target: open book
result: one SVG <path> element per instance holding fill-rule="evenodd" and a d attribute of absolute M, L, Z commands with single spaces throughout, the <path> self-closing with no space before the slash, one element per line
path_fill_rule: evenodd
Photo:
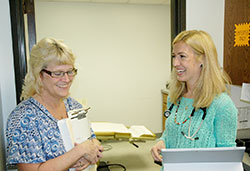
<path fill-rule="evenodd" d="M 91 126 L 98 139 L 118 139 L 143 140 L 155 139 L 156 137 L 154 133 L 153 133 L 148 129 L 144 126 L 140 125 L 138 125 L 127 127 L 124 124 L 120 123 L 100 122 L 91 122 Z"/>

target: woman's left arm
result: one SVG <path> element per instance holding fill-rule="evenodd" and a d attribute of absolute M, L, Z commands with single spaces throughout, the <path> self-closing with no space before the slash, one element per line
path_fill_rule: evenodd
<path fill-rule="evenodd" d="M 225 96 L 221 96 L 223 97 L 218 99 L 218 100 L 215 118 L 214 124 L 215 128 L 216 146 L 217 147 L 231 147 L 236 146 L 236 141 L 235 143 L 237 131 L 237 119 L 238 115 L 237 109 L 234 104 L 230 97 L 227 95 Z"/>

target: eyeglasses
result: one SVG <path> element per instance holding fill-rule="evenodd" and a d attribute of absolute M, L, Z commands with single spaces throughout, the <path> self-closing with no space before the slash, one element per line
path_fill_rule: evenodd
<path fill-rule="evenodd" d="M 68 77 L 74 77 L 77 73 L 77 69 L 73 68 L 72 70 L 64 72 L 62 71 L 54 71 L 54 72 L 46 70 L 47 69 L 42 69 L 41 72 L 44 72 L 51 76 L 53 78 L 60 78 L 64 77 L 65 73 L 66 75 L 67 73 Z"/>

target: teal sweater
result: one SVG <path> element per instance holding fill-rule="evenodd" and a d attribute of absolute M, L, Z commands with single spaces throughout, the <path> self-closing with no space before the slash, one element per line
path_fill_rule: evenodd
<path fill-rule="evenodd" d="M 224 147 L 231 147 L 236 146 L 235 139 L 236 141 L 237 123 L 237 110 L 234 104 L 231 99 L 226 93 L 222 93 L 214 99 L 210 106 L 207 109 L 207 114 L 201 127 L 197 134 L 193 137 L 199 137 L 199 139 L 192 141 L 184 137 L 181 133 L 183 131 L 188 136 L 188 130 L 190 119 L 183 124 L 178 125 L 174 122 L 177 105 L 174 106 L 171 112 L 171 114 L 166 121 L 165 126 L 165 130 L 162 135 L 160 139 L 164 141 L 167 148 L 201 148 Z M 176 120 L 181 123 L 191 114 L 192 110 L 193 99 L 190 99 L 182 97 L 180 103 L 178 111 Z M 192 135 L 198 128 L 202 120 L 203 111 L 200 109 L 195 112 L 192 118 L 190 135 Z M 167 107 L 170 108 L 171 104 L 168 97 L 168 102 Z"/>

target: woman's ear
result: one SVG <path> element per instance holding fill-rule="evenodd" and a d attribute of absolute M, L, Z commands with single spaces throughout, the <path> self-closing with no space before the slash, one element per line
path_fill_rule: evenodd
<path fill-rule="evenodd" d="M 200 68 L 203 68 L 205 61 L 205 55 L 202 55 L 201 57 L 200 64 Z"/>

